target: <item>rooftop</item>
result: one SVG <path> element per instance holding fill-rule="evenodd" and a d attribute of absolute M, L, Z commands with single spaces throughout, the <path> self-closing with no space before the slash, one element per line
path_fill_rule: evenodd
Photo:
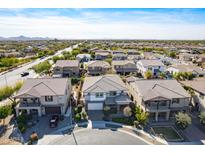
<path fill-rule="evenodd" d="M 84 81 L 84 83 L 82 89 L 83 92 L 89 93 L 94 92 L 92 93 L 99 92 L 103 92 L 118 91 L 122 91 L 127 90 L 127 89 L 121 78 L 118 75 L 114 74 L 108 74 L 106 75 L 100 76 L 86 77 Z"/>
<path fill-rule="evenodd" d="M 55 65 L 55 66 L 60 67 L 78 67 L 79 65 L 79 61 L 77 60 L 57 60 L 56 64 Z"/>
<path fill-rule="evenodd" d="M 29 97 L 39 97 L 44 96 L 61 95 L 65 95 L 65 90 L 69 79 L 67 78 L 30 78 L 26 80 L 25 81 L 22 87 L 15 96 L 16 97 L 21 97 L 21 95 L 26 95 Z"/>
<path fill-rule="evenodd" d="M 135 82 L 131 82 L 130 85 L 143 97 L 144 101 L 150 100 L 158 97 L 162 97 L 167 99 L 178 98 L 190 97 L 190 96 L 182 86 L 175 80 L 136 80 Z"/>

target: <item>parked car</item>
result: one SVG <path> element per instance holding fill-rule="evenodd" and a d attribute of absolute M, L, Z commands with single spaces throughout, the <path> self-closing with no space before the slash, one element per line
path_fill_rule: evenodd
<path fill-rule="evenodd" d="M 58 126 L 59 116 L 57 115 L 53 115 L 52 118 L 51 118 L 49 123 L 50 127 L 50 128 L 54 128 Z"/>
<path fill-rule="evenodd" d="M 23 77 L 29 75 L 29 72 L 23 72 L 22 74 L 21 72 L 21 77 Z"/>

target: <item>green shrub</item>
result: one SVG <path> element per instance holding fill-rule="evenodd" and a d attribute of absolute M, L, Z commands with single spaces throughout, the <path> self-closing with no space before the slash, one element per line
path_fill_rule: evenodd
<path fill-rule="evenodd" d="M 22 114 L 18 116 L 17 119 L 17 123 L 19 123 L 26 124 L 27 120 L 27 116 L 24 114 Z"/>
<path fill-rule="evenodd" d="M 80 78 L 74 77 L 72 78 L 71 79 L 71 84 L 74 85 L 79 83 L 80 82 Z"/>
<path fill-rule="evenodd" d="M 46 62 L 43 62 L 32 67 L 33 70 L 37 73 L 44 73 L 42 72 L 47 73 L 48 73 L 51 67 L 51 63 L 50 65 L 49 61 L 44 61 Z"/>
<path fill-rule="evenodd" d="M 175 120 L 176 125 L 178 128 L 183 130 L 187 128 L 189 124 L 190 126 L 191 122 L 191 118 L 188 114 L 180 112 L 179 113 L 175 115 L 175 118 L 176 122 Z"/>
<path fill-rule="evenodd" d="M 13 86 L 7 86 L 0 88 L 0 101 L 1 101 L 9 97 L 15 92 L 17 91 L 22 87 L 23 83 L 24 82 L 18 82 L 14 85 L 16 86 L 11 87 Z"/>
<path fill-rule="evenodd" d="M 77 112 L 80 113 L 82 112 L 83 105 L 79 104 L 78 104 L 77 108 Z"/>
<path fill-rule="evenodd" d="M 26 125 L 22 123 L 18 123 L 18 127 L 21 133 L 24 133 L 26 130 Z"/>
<path fill-rule="evenodd" d="M 81 114 L 79 113 L 78 112 L 75 116 L 75 118 L 77 122 L 81 120 Z"/>
<path fill-rule="evenodd" d="M 82 116 L 82 117 L 84 120 L 87 119 L 87 113 L 84 111 L 83 110 L 81 114 Z"/>

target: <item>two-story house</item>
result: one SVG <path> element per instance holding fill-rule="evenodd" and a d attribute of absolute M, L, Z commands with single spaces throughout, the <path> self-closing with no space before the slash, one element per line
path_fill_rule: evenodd
<path fill-rule="evenodd" d="M 65 77 L 78 76 L 79 74 L 80 64 L 78 60 L 58 60 L 55 65 L 53 69 L 53 73 L 54 77 L 56 75 L 62 76 L 60 77 Z"/>
<path fill-rule="evenodd" d="M 182 86 L 175 80 L 136 80 L 134 81 L 129 83 L 130 88 L 129 89 L 129 93 L 135 104 L 139 105 L 144 111 L 149 113 L 149 117 L 151 121 L 169 120 L 170 117 L 174 117 L 174 116 L 177 112 L 182 111 L 186 112 L 188 108 L 190 101 L 190 96 Z"/>
<path fill-rule="evenodd" d="M 137 72 L 137 68 L 135 63 L 133 62 L 135 61 L 124 60 L 121 60 L 117 61 L 112 61 L 112 70 L 118 74 L 126 74 L 135 73 Z"/>
<path fill-rule="evenodd" d="M 20 112 L 24 110 L 25 111 L 29 114 L 31 113 L 35 113 L 39 116 L 53 114 L 57 114 L 64 115 L 69 104 L 69 101 L 71 93 L 71 83 L 70 79 L 66 78 L 30 78 L 26 80 L 25 80 L 24 84 L 18 92 L 14 97 L 15 99 L 19 100 L 19 104 L 16 106 L 15 111 L 16 109 L 16 113 L 18 116 Z"/>
<path fill-rule="evenodd" d="M 108 62 L 96 60 L 97 61 L 91 61 L 87 63 L 87 70 L 89 75 L 99 75 L 106 74 L 111 68 L 110 64 Z"/>
<path fill-rule="evenodd" d="M 131 103 L 131 101 L 128 95 L 127 94 L 127 89 L 123 81 L 122 80 L 118 75 L 114 74 L 106 74 L 108 75 L 90 77 L 86 77 L 83 84 L 82 88 L 82 92 L 83 100 L 86 106 L 87 110 L 103 110 L 104 105 L 105 106 L 111 106 L 109 107 L 114 108 L 118 111 L 122 110 L 123 108 Z"/>
<path fill-rule="evenodd" d="M 187 87 L 190 87 L 193 91 L 194 92 L 192 96 L 192 98 L 193 96 L 192 103 L 196 110 L 200 111 L 202 111 L 200 112 L 205 111 L 205 78 L 196 78 L 196 79 L 189 81 L 181 81 L 182 84 Z"/>
<path fill-rule="evenodd" d="M 140 60 L 137 62 L 137 66 L 138 72 L 142 74 L 142 76 L 145 76 L 145 74 L 148 70 L 151 71 L 153 76 L 158 76 L 160 73 L 165 71 L 165 65 L 159 60 L 155 60 L 151 59 L 153 60 Z"/>
<path fill-rule="evenodd" d="M 167 68 L 168 73 L 169 72 L 171 73 L 169 74 L 182 73 L 186 73 L 184 72 L 188 73 L 192 73 L 195 77 L 204 77 L 205 75 L 205 69 L 203 69 L 199 67 L 194 65 L 179 64 L 175 64 L 170 66 Z"/>

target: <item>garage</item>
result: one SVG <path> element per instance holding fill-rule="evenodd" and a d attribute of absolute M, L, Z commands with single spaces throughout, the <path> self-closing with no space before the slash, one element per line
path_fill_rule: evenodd
<path fill-rule="evenodd" d="M 48 114 L 61 114 L 61 107 L 59 106 L 55 107 L 45 107 L 45 113 Z"/>
<path fill-rule="evenodd" d="M 100 103 L 88 103 L 88 110 L 103 110 L 103 102 L 98 102 Z"/>

